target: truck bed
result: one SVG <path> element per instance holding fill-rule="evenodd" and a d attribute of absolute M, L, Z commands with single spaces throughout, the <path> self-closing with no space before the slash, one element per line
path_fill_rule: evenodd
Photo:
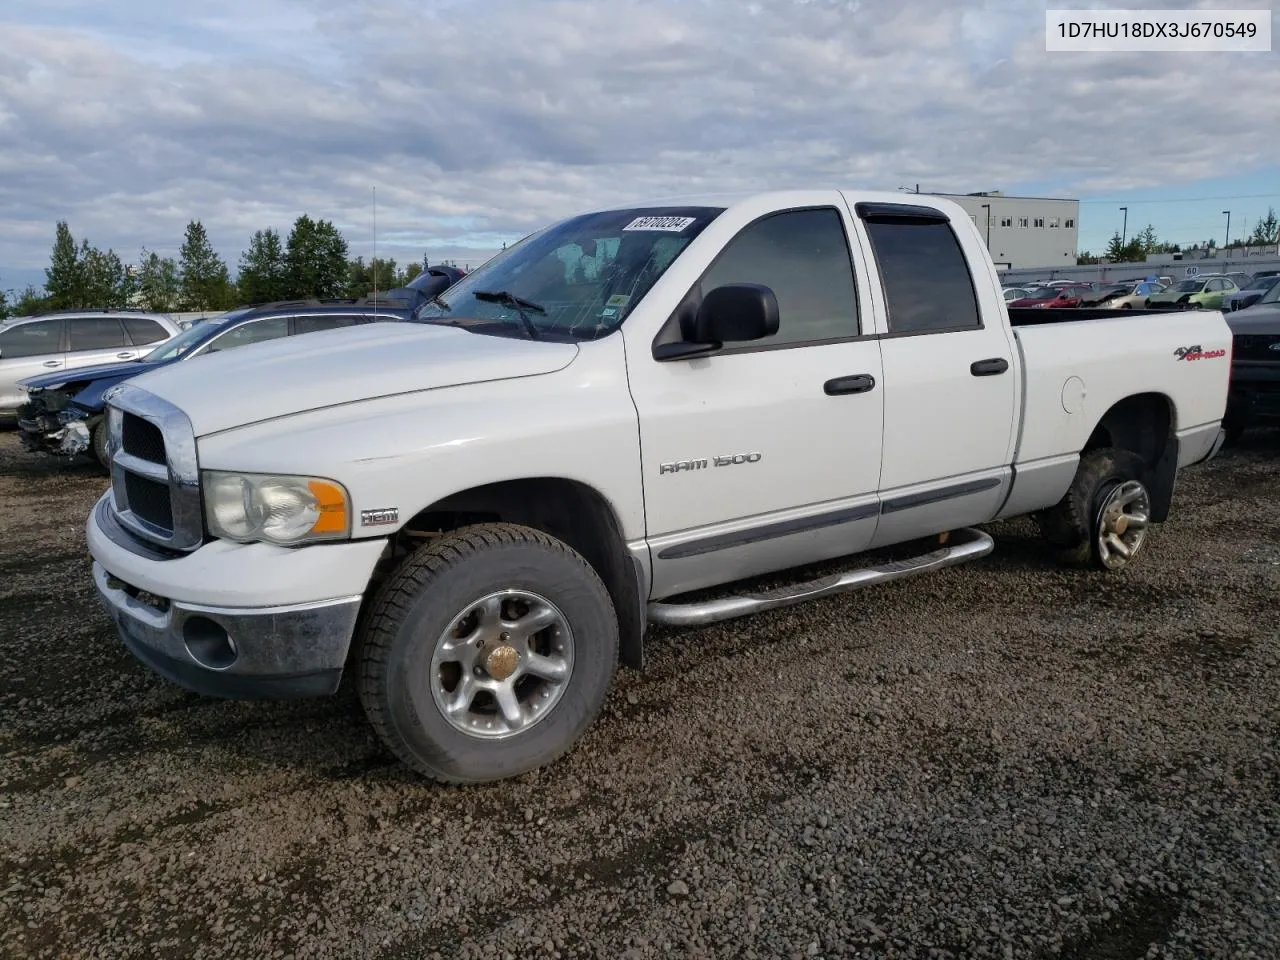
<path fill-rule="evenodd" d="M 1058 308 L 1013 307 L 1006 309 L 1009 315 L 1011 326 L 1015 327 L 1084 321 L 1110 318 L 1114 319 L 1147 316 L 1156 316 L 1167 317 L 1170 311 L 1158 309 L 1133 309 L 1125 310 L 1102 307 Z M 1208 313 L 1214 311 L 1202 311 Z"/>

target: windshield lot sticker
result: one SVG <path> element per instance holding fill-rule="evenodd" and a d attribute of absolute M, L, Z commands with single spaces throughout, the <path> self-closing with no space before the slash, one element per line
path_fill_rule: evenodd
<path fill-rule="evenodd" d="M 635 219 L 622 229 L 626 231 L 644 231 L 681 232 L 695 222 L 696 218 L 692 217 L 658 216 L 643 216 Z"/>
<path fill-rule="evenodd" d="M 1208 351 L 1204 351 L 1201 345 L 1186 347 L 1180 347 L 1175 349 L 1174 353 L 1178 360 L 1183 360 L 1192 361 L 1204 359 L 1211 359 L 1224 357 L 1226 354 L 1226 349 L 1220 349 Z"/>
<path fill-rule="evenodd" d="M 606 306 L 611 307 L 624 307 L 630 300 L 630 295 L 614 294 L 606 301 Z"/>

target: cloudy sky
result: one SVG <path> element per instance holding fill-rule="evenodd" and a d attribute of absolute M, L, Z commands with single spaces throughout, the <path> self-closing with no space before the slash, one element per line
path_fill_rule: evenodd
<path fill-rule="evenodd" d="M 1081 247 L 1098 249 L 1119 225 L 1118 204 L 1129 203 L 1129 229 L 1151 220 L 1163 237 L 1188 242 L 1222 234 L 1224 208 L 1245 219 L 1280 204 L 1279 54 L 1047 54 L 1043 4 L 1013 0 L 353 0 L 3 0 L 0 23 L 0 289 L 42 279 L 56 219 L 67 218 L 75 235 L 133 258 L 141 246 L 174 254 L 188 219 L 199 218 L 232 267 L 254 229 L 287 228 L 301 211 L 337 222 L 357 254 L 370 254 L 372 190 L 377 187 L 379 254 L 475 259 L 555 216 L 627 198 L 815 184 L 964 192 L 987 189 L 1083 198 Z M 1236 0 L 1215 6 L 1268 8 L 1258 0 Z"/>

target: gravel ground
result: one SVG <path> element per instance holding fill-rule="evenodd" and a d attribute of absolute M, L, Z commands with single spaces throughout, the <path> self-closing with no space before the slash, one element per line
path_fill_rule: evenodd
<path fill-rule="evenodd" d="M 147 672 L 123 650 L 91 591 L 82 522 L 105 481 L 95 473 L 22 454 L 12 434 L 0 434 L 0 830 L 0 954 L 10 957 L 737 957 L 1278 958 L 1280 950 L 1280 433 L 1269 432 L 1182 476 L 1171 521 L 1154 533 L 1142 563 L 1115 577 L 1055 570 L 1027 521 L 993 525 L 995 555 L 937 575 L 700 630 L 654 632 L 649 670 L 620 674 L 603 715 L 578 749 L 555 767 L 486 788 L 440 788 L 406 775 L 374 741 L 351 694 L 301 704 L 227 703 L 187 694 Z"/>

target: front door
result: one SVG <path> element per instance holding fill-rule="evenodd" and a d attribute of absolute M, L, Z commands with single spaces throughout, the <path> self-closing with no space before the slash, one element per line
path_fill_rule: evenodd
<path fill-rule="evenodd" d="M 60 318 L 23 322 L 0 331 L 0 411 L 11 412 L 26 402 L 26 390 L 17 385 L 20 380 L 41 374 L 55 372 L 64 366 L 64 354 L 62 341 L 64 321 Z"/>
<path fill-rule="evenodd" d="M 857 208 L 881 276 L 888 330 L 882 342 L 885 394 L 883 465 L 880 486 L 882 515 L 875 539 L 877 545 L 897 542 L 993 518 L 1008 492 L 1019 391 L 1018 368 L 994 274 L 986 285 L 975 286 L 972 273 L 987 276 L 986 257 L 980 238 L 967 223 L 954 223 L 934 208 L 859 204 Z"/>
<path fill-rule="evenodd" d="M 627 339 L 628 375 L 639 417 L 647 535 L 653 570 L 653 597 L 669 596 L 707 585 L 860 551 L 872 537 L 876 523 L 883 395 L 879 344 L 861 328 L 860 317 L 871 318 L 871 307 L 859 308 L 865 292 L 856 280 L 847 239 L 848 213 L 833 204 L 772 213 L 743 226 L 705 269 L 681 306 L 719 286 L 734 283 L 764 284 L 775 292 L 780 312 L 779 332 L 765 340 L 726 344 L 721 352 L 695 359 L 661 362 L 652 358 L 650 333 Z M 679 309 L 663 330 L 679 324 Z"/>

